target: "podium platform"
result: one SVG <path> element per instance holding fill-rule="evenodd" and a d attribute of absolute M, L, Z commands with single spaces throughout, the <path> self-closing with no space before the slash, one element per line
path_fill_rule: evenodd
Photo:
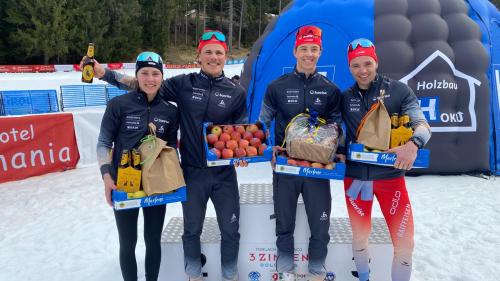
<path fill-rule="evenodd" d="M 270 218 L 273 213 L 272 192 L 272 184 L 245 184 L 240 186 L 240 202 L 241 206 L 240 217 L 240 247 L 238 263 L 239 281 L 271 281 L 275 268 L 276 257 L 275 234 L 275 220 Z M 358 280 L 350 274 L 355 268 L 352 258 L 352 251 L 351 244 L 352 234 L 348 218 L 341 218 L 331 217 L 330 222 L 330 240 L 326 265 L 327 271 L 335 273 L 337 281 L 353 281 Z M 183 221 L 182 217 L 173 217 L 168 223 L 164 230 L 162 237 L 162 261 L 159 280 L 170 281 L 180 281 L 187 280 L 184 271 L 184 264 L 182 244 Z M 393 251 L 388 231 L 383 218 L 373 218 L 370 240 L 371 272 L 370 281 L 385 281 L 390 280 L 390 267 L 392 263 Z M 205 281 L 218 281 L 222 280 L 220 268 L 220 234 L 216 218 L 206 217 L 201 238 L 202 246 L 202 253 L 207 260 L 202 269 Z M 306 276 L 307 271 L 309 230 L 302 200 L 299 199 L 295 233 L 295 258 L 297 277 L 297 281 L 307 281 Z"/>

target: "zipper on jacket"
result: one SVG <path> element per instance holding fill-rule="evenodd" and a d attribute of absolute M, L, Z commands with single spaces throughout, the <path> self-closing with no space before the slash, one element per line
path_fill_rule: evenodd
<path fill-rule="evenodd" d="M 203 119 L 202 124 L 205 122 L 206 122 L 206 116 L 208 111 L 211 94 L 213 84 L 213 80 L 211 78 L 209 81 L 209 86 L 207 99 L 207 103 L 205 109 L 205 111 L 203 115 Z M 206 133 L 202 131 L 201 134 L 202 138 L 200 141 L 200 143 L 202 147 L 201 149 L 202 153 L 202 167 L 207 167 L 206 156 L 207 158 L 205 149 L 203 145 L 204 143 L 203 138 L 205 134 Z M 202 130 L 203 130 L 203 126 L 202 125 Z M 211 121 L 212 123 L 212 120 L 208 120 Z"/>
<path fill-rule="evenodd" d="M 303 113 L 306 113 L 306 108 L 307 110 L 306 103 L 306 87 L 307 89 L 306 81 L 304 81 L 303 90 L 303 104 L 304 106 Z"/>

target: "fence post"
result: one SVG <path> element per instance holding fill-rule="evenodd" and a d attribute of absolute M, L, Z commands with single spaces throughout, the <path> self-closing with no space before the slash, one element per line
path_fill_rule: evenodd
<path fill-rule="evenodd" d="M 3 92 L 0 91 L 0 116 L 4 116 L 5 115 L 5 111 L 3 99 Z"/>
<path fill-rule="evenodd" d="M 84 101 L 85 107 L 87 106 L 86 91 L 86 86 L 84 85 L 82 85 L 82 88 L 84 97 Z"/>
<path fill-rule="evenodd" d="M 30 104 L 30 110 L 31 108 L 30 113 L 31 114 L 33 114 L 33 102 L 32 95 L 32 91 L 28 91 L 29 98 Z"/>

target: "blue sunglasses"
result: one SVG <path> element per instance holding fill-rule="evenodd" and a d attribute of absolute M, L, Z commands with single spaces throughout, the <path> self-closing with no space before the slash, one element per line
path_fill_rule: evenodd
<path fill-rule="evenodd" d="M 138 62 L 148 62 L 148 61 L 163 65 L 163 62 L 161 57 L 159 54 L 152 52 L 143 52 L 139 54 L 136 60 L 136 64 Z"/>
<path fill-rule="evenodd" d="M 212 39 L 215 35 L 215 38 L 219 41 L 224 42 L 226 41 L 226 37 L 225 36 L 222 32 L 218 31 L 206 31 L 208 32 L 203 33 L 200 38 L 200 41 L 206 41 Z"/>
<path fill-rule="evenodd" d="M 348 52 L 356 49 L 361 46 L 362 47 L 367 48 L 374 47 L 374 44 L 369 40 L 365 38 L 360 38 L 355 40 L 354 40 L 349 44 L 348 48 Z"/>

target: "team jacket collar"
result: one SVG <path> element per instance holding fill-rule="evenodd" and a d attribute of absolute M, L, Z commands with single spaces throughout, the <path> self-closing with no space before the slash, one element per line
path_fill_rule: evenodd
<path fill-rule="evenodd" d="M 217 81 L 221 81 L 225 76 L 224 71 L 222 71 L 221 75 L 217 76 L 218 77 L 213 77 L 209 75 L 205 72 L 202 70 L 200 70 L 200 76 L 204 78 L 204 79 Z"/>
<path fill-rule="evenodd" d="M 160 99 L 159 97 L 159 93 L 157 93 L 154 99 L 150 102 L 148 102 L 147 95 L 142 90 L 138 89 L 135 93 L 136 98 L 142 102 L 146 103 L 147 104 L 154 104 L 158 103 Z"/>
<path fill-rule="evenodd" d="M 303 73 L 298 71 L 296 65 L 294 68 L 294 73 L 293 71 L 294 75 L 295 75 L 303 80 L 311 79 L 315 78 L 318 74 L 317 69 L 315 69 L 315 70 L 307 79 L 305 73 Z"/>
<path fill-rule="evenodd" d="M 377 73 L 374 80 L 371 82 L 369 87 L 366 92 L 367 93 L 371 92 L 373 88 L 374 87 L 378 84 L 380 79 L 382 79 L 382 77 Z M 356 81 L 352 87 L 354 95 L 355 94 L 357 94 L 361 92 L 359 87 Z"/>

